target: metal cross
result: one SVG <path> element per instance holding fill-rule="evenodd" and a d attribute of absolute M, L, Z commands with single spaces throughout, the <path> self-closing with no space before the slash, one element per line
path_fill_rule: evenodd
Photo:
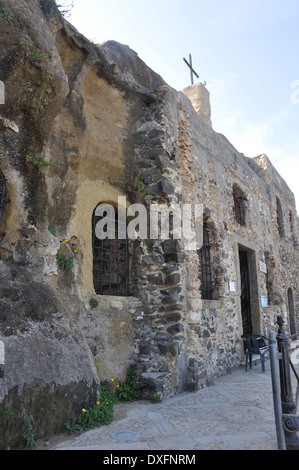
<path fill-rule="evenodd" d="M 194 74 L 198 79 L 199 77 L 198 75 L 193 68 L 192 63 L 192 58 L 190 53 L 189 55 L 189 64 L 188 62 L 184 57 L 183 59 L 184 61 L 190 69 L 191 75 L 191 82 L 192 86 L 194 84 L 193 75 Z"/>

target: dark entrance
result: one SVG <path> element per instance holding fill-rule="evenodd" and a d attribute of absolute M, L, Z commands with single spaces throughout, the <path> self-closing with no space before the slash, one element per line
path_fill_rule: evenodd
<path fill-rule="evenodd" d="M 295 315 L 294 301 L 293 292 L 291 288 L 289 288 L 288 291 L 288 303 L 289 315 L 290 327 L 290 331 L 291 335 L 292 335 L 296 334 Z"/>
<path fill-rule="evenodd" d="M 251 313 L 250 290 L 250 280 L 249 271 L 248 256 L 248 252 L 240 250 L 239 253 L 240 267 L 241 289 L 241 309 L 243 329 L 243 334 L 252 334 L 252 323 Z"/>

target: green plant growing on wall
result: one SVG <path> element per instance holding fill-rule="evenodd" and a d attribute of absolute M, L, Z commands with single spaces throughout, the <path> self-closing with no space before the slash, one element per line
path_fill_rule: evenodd
<path fill-rule="evenodd" d="M 77 421 L 75 420 L 65 423 L 66 427 L 70 433 L 86 431 L 100 426 L 109 424 L 113 418 L 113 409 L 118 400 L 116 396 L 105 386 L 101 386 L 99 401 L 88 409 L 83 408 L 79 417 Z"/>
<path fill-rule="evenodd" d="M 38 271 L 42 266 L 41 264 L 32 264 L 34 265 L 30 265 L 30 269 L 34 272 Z"/>
<path fill-rule="evenodd" d="M 138 171 L 137 171 L 135 176 L 133 180 L 132 179 L 131 189 L 132 191 L 137 193 L 137 195 L 144 199 L 147 194 L 148 190 L 145 184 L 142 180 L 141 177 L 141 173 Z"/>
<path fill-rule="evenodd" d="M 138 394 L 134 388 L 134 386 L 137 380 L 136 371 L 136 366 L 134 365 L 130 365 L 126 374 L 126 378 L 125 381 L 119 381 L 119 386 L 117 389 L 117 394 L 118 398 L 120 401 L 129 402 L 135 401 L 139 399 L 139 395 Z"/>
<path fill-rule="evenodd" d="M 71 434 L 82 431 L 81 430 L 81 428 L 80 424 L 77 423 L 75 419 L 74 419 L 70 421 L 65 423 L 65 426 L 69 433 Z"/>
<path fill-rule="evenodd" d="M 100 304 L 99 303 L 96 299 L 92 298 L 91 298 L 89 302 L 90 308 L 93 309 L 98 308 L 96 307 Z"/>
<path fill-rule="evenodd" d="M 0 9 L 0 17 L 4 18 L 3 19 L 9 20 L 13 17 L 12 16 L 9 10 L 8 9 L 3 7 L 3 8 Z"/>
<path fill-rule="evenodd" d="M 119 187 L 124 191 L 126 191 L 126 187 L 125 184 L 118 181 L 116 181 L 112 183 L 114 184 L 114 185 Z"/>
<path fill-rule="evenodd" d="M 150 402 L 154 404 L 157 403 L 161 403 L 162 401 L 161 399 L 158 395 L 154 395 L 150 398 Z"/>
<path fill-rule="evenodd" d="M 57 236 L 56 231 L 57 230 L 53 227 L 48 227 L 48 231 L 55 237 Z"/>
<path fill-rule="evenodd" d="M 56 256 L 57 261 L 58 265 L 63 271 L 67 271 L 73 268 L 74 266 L 74 260 L 73 256 L 68 255 L 64 254 L 59 254 L 59 252 Z"/>
<path fill-rule="evenodd" d="M 117 181 L 113 183 L 115 185 L 119 187 L 124 191 L 132 194 L 136 196 L 138 200 L 144 200 L 148 192 L 148 189 L 146 185 L 142 180 L 142 176 L 139 170 L 137 170 L 135 176 L 134 176 L 129 179 L 125 180 L 122 182 Z"/>
<path fill-rule="evenodd" d="M 149 107 L 150 111 L 154 112 L 155 111 L 161 107 L 162 106 L 161 103 L 155 102 L 153 103 L 151 103 Z"/>
<path fill-rule="evenodd" d="M 107 386 L 103 385 L 101 388 L 99 400 L 98 402 L 88 409 L 83 408 L 77 421 L 74 419 L 66 423 L 65 426 L 70 433 L 86 431 L 100 426 L 109 424 L 113 418 L 113 409 L 115 404 L 119 402 L 124 402 L 128 401 L 130 402 L 140 399 L 137 393 L 134 389 L 134 385 L 137 379 L 136 372 L 136 365 L 131 365 L 128 369 L 126 376 L 126 380 L 123 382 L 119 382 L 114 390 L 110 390 Z M 110 380 L 114 383 L 114 379 Z"/>
<path fill-rule="evenodd" d="M 53 59 L 53 52 L 51 51 L 47 51 L 43 52 L 42 50 L 38 49 L 32 49 L 34 50 L 30 51 L 29 55 L 32 60 L 41 61 L 47 58 L 51 60 Z"/>
<path fill-rule="evenodd" d="M 25 58 L 37 62 L 41 62 L 45 59 L 53 60 L 53 52 L 50 50 L 42 50 L 38 48 L 34 48 L 34 46 L 27 41 L 25 41 L 21 43 L 25 51 Z"/>
<path fill-rule="evenodd" d="M 12 416 L 13 412 L 10 410 L 6 410 L 1 404 L 0 409 L 0 421 L 3 417 L 4 418 Z M 1 421 L 1 425 L 3 424 Z"/>
<path fill-rule="evenodd" d="M 134 132 L 133 134 L 133 138 L 136 144 L 138 145 L 142 145 L 144 143 L 146 134 L 146 131 L 142 131 L 138 132 Z"/>
<path fill-rule="evenodd" d="M 38 167 L 45 165 L 52 166 L 57 168 L 62 169 L 62 166 L 59 165 L 51 162 L 47 161 L 44 156 L 38 155 L 33 156 L 31 155 L 27 155 L 26 158 L 27 161 Z"/>
<path fill-rule="evenodd" d="M 26 418 L 25 421 L 25 423 L 28 427 L 28 432 L 25 434 L 23 436 L 26 442 L 25 450 L 35 450 L 36 446 L 36 441 L 38 437 L 38 435 L 36 431 L 34 429 L 32 423 L 31 424 L 28 418 Z"/>

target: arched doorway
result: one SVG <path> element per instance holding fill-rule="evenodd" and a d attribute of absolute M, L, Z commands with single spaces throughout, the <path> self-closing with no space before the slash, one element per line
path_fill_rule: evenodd
<path fill-rule="evenodd" d="M 296 333 L 295 313 L 294 300 L 293 296 L 293 292 L 291 288 L 289 288 L 288 291 L 288 308 L 289 316 L 290 330 L 290 334 L 293 335 Z"/>

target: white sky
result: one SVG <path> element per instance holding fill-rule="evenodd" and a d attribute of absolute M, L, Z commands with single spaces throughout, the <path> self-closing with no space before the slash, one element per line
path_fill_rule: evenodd
<path fill-rule="evenodd" d="M 206 82 L 211 95 L 212 117 L 213 128 L 227 137 L 238 150 L 250 158 L 265 152 L 294 193 L 299 211 L 299 39 L 299 0 L 174 0 L 74 0 L 74 7 L 68 20 L 85 36 L 96 43 L 102 43 L 111 39 L 130 46 L 148 66 L 161 76 L 169 85 L 178 90 L 190 85 L 190 73 L 182 59 L 191 53 L 194 67 L 200 77 L 197 81 Z"/>

